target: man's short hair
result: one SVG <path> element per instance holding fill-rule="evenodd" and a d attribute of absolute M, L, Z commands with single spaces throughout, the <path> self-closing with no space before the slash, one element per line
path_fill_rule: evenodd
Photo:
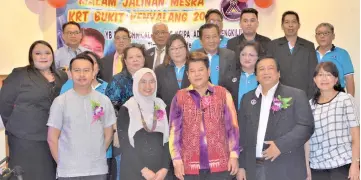
<path fill-rule="evenodd" d="M 221 12 L 217 9 L 209 9 L 206 13 L 205 17 L 205 21 L 207 22 L 209 18 L 210 15 L 214 13 L 218 14 L 223 22 L 223 17 Z"/>
<path fill-rule="evenodd" d="M 280 65 L 278 61 L 277 61 L 275 57 L 271 56 L 265 56 L 261 58 L 256 62 L 255 67 L 255 73 L 257 77 L 257 70 L 258 64 L 262 61 L 267 59 L 271 59 L 275 62 L 277 70 L 277 72 L 280 72 Z"/>
<path fill-rule="evenodd" d="M 70 70 L 72 70 L 72 66 L 73 62 L 77 60 L 82 59 L 89 61 L 92 65 L 92 70 L 94 67 L 94 62 L 92 58 L 88 55 L 82 53 L 78 55 L 72 59 L 71 59 L 69 67 Z"/>
<path fill-rule="evenodd" d="M 282 25 L 284 22 L 285 16 L 288 15 L 295 15 L 298 23 L 300 24 L 299 16 L 298 13 L 297 13 L 294 11 L 287 11 L 283 13 L 282 18 Z"/>
<path fill-rule="evenodd" d="M 69 22 L 63 24 L 62 27 L 62 32 L 64 33 L 66 26 L 70 25 L 74 25 L 78 27 L 80 31 L 81 29 L 81 27 L 80 27 L 79 23 L 73 21 L 69 21 Z"/>
<path fill-rule="evenodd" d="M 324 23 L 320 23 L 316 28 L 315 31 L 317 34 L 317 29 L 321 27 L 328 27 L 331 31 L 332 35 L 334 32 L 334 26 L 332 24 L 325 22 Z"/>
<path fill-rule="evenodd" d="M 122 31 L 127 33 L 128 34 L 128 38 L 131 38 L 130 33 L 130 32 L 127 28 L 123 27 L 118 27 L 114 33 L 114 35 L 115 37 L 117 33 Z"/>
<path fill-rule="evenodd" d="M 252 8 L 246 8 L 242 10 L 240 17 L 241 20 L 243 15 L 243 14 L 250 13 L 255 14 L 258 20 L 258 11 L 256 9 Z"/>
<path fill-rule="evenodd" d="M 209 68 L 209 59 L 207 55 L 203 52 L 194 51 L 196 52 L 191 52 L 190 55 L 189 59 L 186 62 L 186 71 L 190 70 L 189 69 L 189 64 L 195 62 L 203 62 L 207 69 Z"/>
<path fill-rule="evenodd" d="M 203 31 L 204 29 L 208 29 L 215 28 L 217 31 L 218 36 L 220 33 L 219 27 L 218 26 L 214 24 L 207 23 L 203 25 L 199 28 L 199 39 L 202 39 Z"/>

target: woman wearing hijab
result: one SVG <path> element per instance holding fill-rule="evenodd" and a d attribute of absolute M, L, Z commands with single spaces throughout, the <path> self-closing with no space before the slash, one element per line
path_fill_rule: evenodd
<path fill-rule="evenodd" d="M 117 123 L 120 148 L 122 154 L 122 158 L 120 168 L 120 173 L 123 179 L 131 179 L 164 180 L 169 168 L 170 157 L 168 148 L 169 126 L 165 108 L 166 106 L 162 99 L 156 98 L 156 93 L 157 85 L 155 73 L 150 69 L 146 68 L 142 68 L 135 73 L 133 77 L 133 90 L 134 96 L 129 99 L 124 105 L 120 107 Z"/>

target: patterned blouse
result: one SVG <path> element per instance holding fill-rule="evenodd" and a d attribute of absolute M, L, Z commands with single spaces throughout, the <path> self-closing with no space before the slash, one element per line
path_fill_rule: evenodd
<path fill-rule="evenodd" d="M 113 77 L 111 81 L 108 85 L 105 91 L 105 95 L 108 96 L 112 103 L 114 107 L 116 113 L 117 115 L 120 108 L 129 98 L 133 96 L 133 90 L 132 92 L 133 83 L 133 79 L 130 73 L 125 69 L 123 69 L 123 71 L 113 76 Z"/>

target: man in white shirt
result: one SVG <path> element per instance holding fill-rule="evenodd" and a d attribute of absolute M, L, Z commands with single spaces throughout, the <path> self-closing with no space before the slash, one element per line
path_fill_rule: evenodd
<path fill-rule="evenodd" d="M 146 61 L 146 67 L 148 67 L 152 69 L 154 69 L 159 65 L 163 63 L 165 57 L 166 51 L 166 44 L 170 35 L 167 24 L 162 23 L 156 23 L 155 25 L 154 23 L 152 30 L 152 34 L 151 36 L 156 46 L 147 50 L 146 52 L 147 56 Z"/>
<path fill-rule="evenodd" d="M 303 145 L 310 137 L 314 131 L 314 122 L 312 113 L 305 92 L 298 89 L 283 85 L 279 82 L 280 74 L 280 70 L 279 65 L 274 57 L 265 57 L 256 63 L 255 73 L 260 84 L 256 89 L 246 94 L 242 99 L 238 117 L 240 132 L 240 144 L 243 149 L 240 155 L 239 162 L 240 168 L 237 175 L 237 180 L 243 180 L 247 179 L 256 180 L 272 180 L 276 179 L 289 180 L 306 180 L 306 174 L 305 157 Z"/>

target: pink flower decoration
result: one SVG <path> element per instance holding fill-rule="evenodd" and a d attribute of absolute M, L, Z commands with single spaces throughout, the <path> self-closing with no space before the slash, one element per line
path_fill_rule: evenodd
<path fill-rule="evenodd" d="M 165 112 L 163 111 L 165 110 L 156 110 L 156 117 L 158 121 L 159 119 L 159 121 L 164 119 Z"/>
<path fill-rule="evenodd" d="M 100 120 L 100 117 L 104 115 L 103 107 L 95 106 L 94 111 L 92 124 L 98 120 Z"/>
<path fill-rule="evenodd" d="M 272 104 L 271 108 L 273 112 L 277 112 L 277 111 L 281 110 L 282 103 L 278 98 L 274 98 L 273 100 L 273 104 Z"/>

